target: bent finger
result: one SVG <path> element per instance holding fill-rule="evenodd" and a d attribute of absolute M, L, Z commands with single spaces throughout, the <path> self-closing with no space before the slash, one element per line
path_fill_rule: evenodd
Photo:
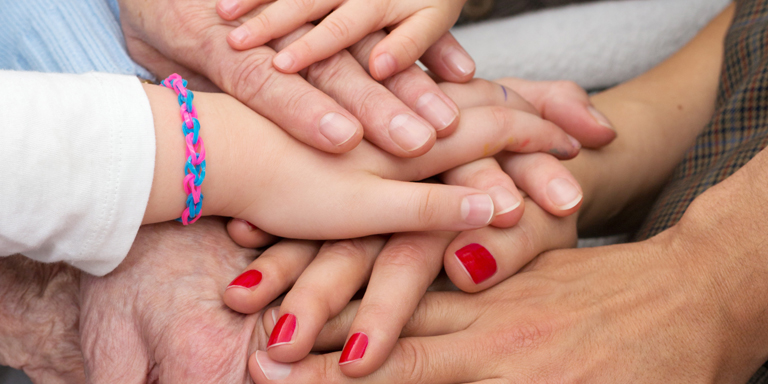
<path fill-rule="evenodd" d="M 562 217 L 573 214 L 580 208 L 583 198 L 583 192 L 580 185 L 568 170 L 564 167 L 560 161 L 549 155 L 541 153 L 521 154 L 505 153 L 498 154 L 497 158 L 505 172 L 510 175 L 520 189 L 524 191 L 542 208 L 551 214 Z"/>
<path fill-rule="evenodd" d="M 485 158 L 453 169 L 443 173 L 441 177 L 446 184 L 453 185 L 460 185 L 486 191 L 492 198 L 494 205 L 494 217 L 491 225 L 502 228 L 510 227 L 516 224 L 522 216 L 524 211 L 523 198 L 512 179 L 503 171 L 496 160 L 492 158 Z"/>
<path fill-rule="evenodd" d="M 227 229 L 228 233 L 234 242 L 240 246 L 246 248 L 261 248 L 275 243 L 279 238 L 257 228 L 256 226 L 245 220 L 239 219 L 231 219 L 227 224 Z"/>
<path fill-rule="evenodd" d="M 504 229 L 490 227 L 462 233 L 450 244 L 445 253 L 444 265 L 447 274 L 457 287 L 467 292 L 478 292 L 493 286 L 513 275 L 540 253 L 548 250 L 573 246 L 576 240 L 576 232 L 575 217 L 559 218 L 550 215 L 533 203 L 529 203 L 521 220 L 516 226 Z"/>
<path fill-rule="evenodd" d="M 326 322 L 343 310 L 354 295 L 368 279 L 374 261 L 387 238 L 380 236 L 325 243 L 312 264 L 308 266 L 285 297 L 276 316 L 274 308 L 269 316 L 265 315 L 265 328 L 270 334 L 268 349 L 270 358 L 283 362 L 293 362 L 304 358 L 311 350 L 317 336 Z M 273 316 L 278 319 L 275 323 Z"/>
<path fill-rule="evenodd" d="M 441 37 L 430 47 L 425 52 L 420 61 L 432 72 L 439 78 L 444 81 L 456 83 L 464 83 L 470 81 L 474 76 L 476 68 L 475 62 L 461 45 L 453 36 L 449 31 Z"/>
<path fill-rule="evenodd" d="M 315 257 L 320 247 L 320 242 L 289 240 L 283 240 L 265 251 L 247 267 L 245 271 L 231 282 L 223 294 L 223 301 L 230 308 L 235 311 L 246 314 L 256 313 L 264 308 L 273 301 L 295 282 Z"/>
<path fill-rule="evenodd" d="M 355 348 L 364 340 L 367 346 L 359 355 L 353 356 L 349 353 L 339 363 L 344 374 L 351 377 L 360 377 L 370 374 L 381 366 L 390 354 L 395 345 L 404 325 L 408 322 L 427 289 L 442 268 L 442 252 L 456 234 L 445 232 L 422 232 L 416 233 L 397 234 L 390 239 L 375 261 L 371 278 L 350 330 L 349 342 L 345 348 L 345 352 Z"/>
<path fill-rule="evenodd" d="M 615 140 L 616 132 L 607 118 L 592 106 L 587 92 L 576 83 L 569 81 L 555 81 L 551 82 L 531 81 L 514 78 L 504 78 L 496 81 L 519 93 L 528 100 L 542 113 L 542 117 L 558 125 L 588 148 L 599 148 Z"/>

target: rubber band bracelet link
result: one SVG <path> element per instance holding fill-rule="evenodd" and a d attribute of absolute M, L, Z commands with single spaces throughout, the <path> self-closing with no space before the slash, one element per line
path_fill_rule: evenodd
<path fill-rule="evenodd" d="M 160 85 L 174 90 L 178 97 L 182 121 L 182 130 L 185 138 L 187 159 L 184 170 L 183 188 L 187 196 L 185 209 L 177 220 L 186 225 L 196 222 L 201 216 L 203 197 L 201 186 L 205 178 L 206 160 L 206 154 L 203 140 L 199 136 L 200 126 L 196 109 L 193 105 L 194 94 L 186 88 L 188 82 L 179 75 L 175 73 L 162 81 Z"/>

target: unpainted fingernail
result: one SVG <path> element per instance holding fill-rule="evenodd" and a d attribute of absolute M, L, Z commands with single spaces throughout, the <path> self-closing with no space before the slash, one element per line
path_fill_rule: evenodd
<path fill-rule="evenodd" d="M 369 342 L 366 334 L 360 332 L 352 335 L 346 344 L 343 350 L 339 361 L 339 365 L 344 365 L 361 360 L 364 356 Z"/>
<path fill-rule="evenodd" d="M 250 289 L 258 285 L 262 280 L 263 276 L 261 272 L 257 270 L 249 270 L 246 271 L 236 278 L 229 284 L 228 288 L 239 287 Z"/>
<path fill-rule="evenodd" d="M 268 380 L 282 380 L 286 378 L 290 375 L 293 365 L 276 362 L 269 357 L 267 352 L 261 351 L 256 351 L 256 355 L 255 355 L 257 363 L 261 371 Z"/>
<path fill-rule="evenodd" d="M 578 140 L 571 136 L 566 134 L 569 140 L 569 141 L 573 148 L 574 152 L 577 151 L 579 151 L 582 147 L 581 143 Z"/>
<path fill-rule="evenodd" d="M 607 117 L 597 110 L 597 109 L 590 105 L 587 108 L 590 113 L 597 122 L 601 125 L 610 129 L 615 130 L 615 129 Z"/>
<path fill-rule="evenodd" d="M 521 201 L 515 195 L 505 188 L 500 186 L 494 186 L 487 191 L 493 201 L 494 206 L 495 216 L 498 216 L 512 211 L 521 205 Z"/>
<path fill-rule="evenodd" d="M 245 44 L 246 40 L 249 38 L 250 34 L 249 30 L 243 26 L 241 26 L 230 32 L 230 38 L 236 42 L 237 42 L 241 44 Z"/>
<path fill-rule="evenodd" d="M 380 81 L 387 78 L 394 74 L 397 69 L 397 63 L 395 59 L 391 54 L 387 53 L 383 53 L 376 57 L 373 62 L 374 70 Z"/>
<path fill-rule="evenodd" d="M 319 128 L 320 133 L 336 146 L 340 146 L 352 139 L 357 134 L 357 126 L 351 121 L 339 113 L 332 112 L 323 116 L 320 121 Z"/>
<path fill-rule="evenodd" d="M 475 69 L 475 63 L 468 54 L 456 48 L 450 47 L 452 48 L 447 49 L 443 56 L 444 60 L 449 66 L 449 67 L 457 76 L 465 76 L 471 74 Z"/>
<path fill-rule="evenodd" d="M 441 131 L 451 125 L 457 117 L 458 113 L 452 109 L 438 96 L 432 93 L 426 93 L 417 100 L 416 107 L 416 112 L 430 123 L 437 131 Z"/>
<path fill-rule="evenodd" d="M 497 270 L 497 264 L 495 259 L 492 255 L 486 248 L 479 244 L 474 243 L 461 248 L 454 253 L 463 267 L 475 284 L 479 284 L 485 281 L 495 274 Z"/>
<path fill-rule="evenodd" d="M 219 9 L 224 13 L 229 16 L 231 16 L 235 14 L 239 8 L 240 6 L 240 1 L 238 0 L 221 0 L 219 4 Z"/>
<path fill-rule="evenodd" d="M 278 320 L 277 316 L 279 312 L 279 308 L 275 308 L 271 310 L 271 315 L 273 322 L 273 327 L 277 325 Z"/>
<path fill-rule="evenodd" d="M 286 71 L 290 71 L 293 66 L 295 61 L 293 57 L 290 53 L 286 52 L 281 52 L 276 55 L 273 60 L 273 65 L 279 69 Z"/>
<path fill-rule="evenodd" d="M 277 321 L 270 335 L 267 347 L 268 349 L 274 347 L 289 344 L 293 342 L 293 338 L 297 327 L 297 319 L 295 315 L 291 314 L 285 314 Z"/>
<path fill-rule="evenodd" d="M 551 201 L 561 210 L 567 210 L 572 208 L 580 202 L 583 196 L 579 188 L 570 181 L 562 178 L 557 178 L 552 180 L 551 180 L 547 186 L 547 193 Z"/>
<path fill-rule="evenodd" d="M 488 225 L 494 216 L 494 206 L 491 197 L 487 194 L 468 195 L 462 200 L 461 207 L 461 214 L 464 221 L 473 227 L 482 227 Z"/>
<path fill-rule="evenodd" d="M 392 119 L 389 126 L 389 132 L 390 136 L 395 143 L 405 151 L 410 152 L 423 147 L 432 137 L 434 130 L 421 122 L 409 114 L 401 114 Z"/>

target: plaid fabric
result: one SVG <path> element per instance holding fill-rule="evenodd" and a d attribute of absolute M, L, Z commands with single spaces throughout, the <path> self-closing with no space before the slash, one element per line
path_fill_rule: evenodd
<path fill-rule="evenodd" d="M 768 144 L 768 52 L 766 48 L 768 41 L 768 0 L 737 0 L 736 16 L 726 38 L 724 64 L 713 118 L 677 167 L 672 178 L 655 203 L 649 215 L 635 236 L 637 240 L 648 238 L 677 223 L 692 201 L 700 194 L 728 177 L 749 161 Z M 768 384 L 768 361 L 754 375 L 747 384 Z"/>
<path fill-rule="evenodd" d="M 465 6 L 464 11 L 458 21 L 458 25 L 479 21 L 508 17 L 522 13 L 546 8 L 581 3 L 599 1 L 606 1 L 604 0 L 468 0 Z"/>
<path fill-rule="evenodd" d="M 660 195 L 635 237 L 639 240 L 651 237 L 677 223 L 694 198 L 728 177 L 748 162 L 768 144 L 768 51 L 764 50 L 768 42 L 768 0 L 738 0 L 735 18 L 726 38 L 724 65 L 713 118 L 677 167 L 670 181 Z"/>

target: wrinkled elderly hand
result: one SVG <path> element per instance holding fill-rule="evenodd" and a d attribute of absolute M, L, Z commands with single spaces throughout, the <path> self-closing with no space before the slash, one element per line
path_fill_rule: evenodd
<path fill-rule="evenodd" d="M 62 263 L 54 264 L 43 264 L 18 255 L 0 259 L 0 364 L 23 370 L 34 381 L 40 383 L 69 383 L 76 384 L 85 382 L 85 376 L 78 332 L 79 310 L 79 271 Z"/>
<path fill-rule="evenodd" d="M 82 350 L 90 383 L 249 383 L 246 366 L 248 354 L 267 344 L 258 316 L 244 316 L 228 310 L 221 301 L 221 289 L 256 255 L 255 251 L 243 249 L 233 244 L 226 234 L 223 220 L 201 220 L 197 225 L 184 228 L 176 223 L 161 224 L 142 228 L 130 254 L 117 270 L 102 278 L 83 275 L 81 319 Z"/>

